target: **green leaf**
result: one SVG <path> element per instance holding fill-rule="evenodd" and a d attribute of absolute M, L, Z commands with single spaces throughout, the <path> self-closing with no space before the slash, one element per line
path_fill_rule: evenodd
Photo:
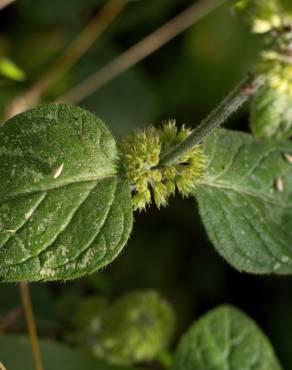
<path fill-rule="evenodd" d="M 6 281 L 71 279 L 90 273 L 111 262 L 121 250 L 128 238 L 132 225 L 132 210 L 130 192 L 127 182 L 115 177 L 117 156 L 116 144 L 106 126 L 92 114 L 78 107 L 50 104 L 26 112 L 8 121 L 0 130 L 0 277 Z"/>
<path fill-rule="evenodd" d="M 207 171 L 198 188 L 196 195 L 199 205 L 199 210 L 208 234 L 216 249 L 232 266 L 241 271 L 253 273 L 270 273 L 287 274 L 292 272 L 292 166 L 291 162 L 292 144 L 288 142 L 266 141 L 262 142 L 247 134 L 223 130 L 219 130 L 208 138 L 204 145 L 205 155 L 209 158 Z"/>
<path fill-rule="evenodd" d="M 256 324 L 244 314 L 235 308 L 228 306 L 223 306 L 211 311 L 192 326 L 190 330 L 185 334 L 179 344 L 174 357 L 174 362 L 171 370 L 250 370 L 254 369 L 259 370 L 281 370 L 280 365 L 268 340 Z"/>
<path fill-rule="evenodd" d="M 292 7 L 291 0 L 280 0 L 281 5 L 282 5 L 286 12 L 290 13 L 291 15 L 292 11 Z"/>
<path fill-rule="evenodd" d="M 252 102 L 251 107 L 251 116 L 250 114 L 251 128 L 253 134 L 259 138 L 268 139 L 266 138 L 281 139 L 285 139 L 291 137 L 292 133 L 292 95 L 287 93 L 280 92 L 276 89 L 271 87 L 265 87 L 258 92 Z"/>
<path fill-rule="evenodd" d="M 105 363 L 105 362 L 97 360 L 88 354 L 82 352 L 77 349 L 72 349 L 64 345 L 43 340 L 40 341 L 41 352 L 44 368 L 44 369 L 65 370 L 128 370 L 134 370 L 133 368 L 112 366 Z M 34 365 L 32 356 L 31 347 L 29 339 L 23 336 L 11 335 L 6 335 L 4 336 L 0 336 L 0 360 L 7 369 L 8 370 L 30 370 L 34 369 Z"/>
<path fill-rule="evenodd" d="M 0 57 L 0 74 L 5 77 L 11 80 L 18 81 L 22 81 L 26 79 L 26 76 L 24 72 L 14 63 L 10 60 L 6 58 L 2 57 L 1 59 Z"/>

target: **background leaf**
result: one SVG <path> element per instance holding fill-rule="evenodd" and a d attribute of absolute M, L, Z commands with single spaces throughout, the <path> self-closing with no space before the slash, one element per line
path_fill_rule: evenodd
<path fill-rule="evenodd" d="M 267 86 L 259 91 L 255 96 L 251 104 L 251 111 L 250 115 L 251 129 L 254 135 L 259 138 L 266 139 L 288 139 L 292 134 L 292 96 L 288 93 L 278 91 L 275 88 Z"/>
<path fill-rule="evenodd" d="M 115 143 L 105 125 L 93 115 L 77 107 L 58 105 L 47 105 L 24 113 L 7 122 L 0 130 L 1 165 L 0 194 L 0 275 L 4 281 L 35 280 L 50 280 L 74 278 L 94 271 L 110 262 L 118 254 L 128 238 L 132 225 L 132 208 L 129 188 L 127 183 L 114 177 L 117 153 Z"/>
<path fill-rule="evenodd" d="M 105 363 L 94 358 L 88 354 L 80 352 L 78 349 L 72 349 L 64 345 L 43 340 L 40 342 L 44 369 L 65 370 L 127 370 L 134 370 L 133 368 L 125 367 L 110 366 Z M 32 370 L 34 367 L 29 339 L 24 336 L 10 335 L 3 336 L 0 336 L 0 361 L 6 366 L 8 370 Z"/>
<path fill-rule="evenodd" d="M 16 81 L 23 81 L 26 77 L 25 73 L 14 63 L 9 59 L 7 58 L 2 57 L 1 59 L 0 57 L 0 75 L 1 75 L 6 78 Z"/>
<path fill-rule="evenodd" d="M 280 370 L 281 368 L 270 344 L 266 337 L 252 320 L 235 308 L 227 306 L 223 306 L 211 311 L 192 326 L 190 330 L 184 336 L 180 342 L 174 358 L 173 370 L 242 370 L 246 369 L 269 370 Z"/>
<path fill-rule="evenodd" d="M 209 160 L 208 168 L 196 194 L 198 200 L 200 213 L 208 234 L 220 254 L 234 267 L 239 270 L 254 273 L 270 273 L 287 274 L 292 272 L 292 248 L 291 244 L 292 234 L 292 166 L 291 162 L 292 146 L 289 142 L 280 143 L 276 141 L 261 141 L 254 139 L 251 135 L 223 130 L 219 130 L 209 138 L 204 145 L 205 154 Z"/>
<path fill-rule="evenodd" d="M 175 315 L 172 306 L 154 290 L 142 290 L 129 293 L 102 309 L 97 309 L 91 319 L 85 332 L 85 336 L 92 338 L 91 346 L 93 352 L 97 357 L 102 358 L 111 363 L 121 365 L 128 365 L 138 363 L 154 361 L 162 352 L 167 351 L 174 334 L 175 322 Z"/>

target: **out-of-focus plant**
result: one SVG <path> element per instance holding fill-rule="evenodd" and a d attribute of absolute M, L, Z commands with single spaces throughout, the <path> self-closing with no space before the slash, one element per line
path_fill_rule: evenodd
<path fill-rule="evenodd" d="M 247 0 L 234 1 L 233 9 L 237 12 L 239 16 L 245 18 L 250 26 L 253 32 L 262 34 L 266 47 L 262 54 L 256 70 L 257 73 L 262 73 L 266 76 L 267 80 L 266 86 L 257 93 L 254 98 L 251 105 L 251 116 L 250 116 L 252 132 L 259 138 L 273 138 L 282 139 L 289 138 L 292 133 L 292 113 L 291 109 L 292 95 L 292 19 L 291 4 L 289 8 L 286 3 L 280 0 L 259 1 Z"/>
<path fill-rule="evenodd" d="M 153 360 L 161 353 L 167 349 L 173 336 L 175 319 L 173 310 L 169 304 L 154 291 L 137 291 L 127 294 L 114 302 L 103 306 L 99 304 L 98 308 L 96 307 L 97 301 L 93 300 L 85 301 L 80 307 L 78 326 L 85 344 L 90 347 L 95 356 L 117 365 L 126 365 Z M 80 321 L 80 314 L 83 319 Z"/>
<path fill-rule="evenodd" d="M 21 81 L 25 80 L 26 76 L 25 72 L 18 67 L 14 62 L 7 58 L 1 56 L 0 61 L 0 75 L 11 80 L 16 81 Z"/>

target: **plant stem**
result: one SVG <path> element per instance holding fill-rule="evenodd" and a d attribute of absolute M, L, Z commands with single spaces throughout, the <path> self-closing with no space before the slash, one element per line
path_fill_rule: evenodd
<path fill-rule="evenodd" d="M 5 7 L 13 3 L 15 0 L 0 0 L 0 10 L 4 9 Z"/>
<path fill-rule="evenodd" d="M 6 369 L 2 362 L 0 362 L 0 370 L 6 370 Z"/>
<path fill-rule="evenodd" d="M 128 49 L 115 59 L 103 67 L 73 88 L 63 96 L 58 99 L 59 102 L 72 103 L 78 103 L 97 90 L 150 55 L 168 42 L 191 26 L 197 21 L 201 19 L 215 9 L 224 4 L 226 0 L 202 0 L 195 3 L 178 15 L 156 30 L 133 46 Z"/>
<path fill-rule="evenodd" d="M 39 344 L 36 327 L 34 316 L 30 295 L 28 283 L 24 282 L 20 283 L 20 288 L 23 306 L 24 311 L 28 328 L 30 338 L 31 342 L 32 351 L 35 365 L 35 370 L 43 370 L 43 368 Z"/>
<path fill-rule="evenodd" d="M 187 152 L 194 147 L 199 144 L 218 127 L 223 123 L 247 101 L 265 82 L 265 77 L 261 75 L 255 77 L 249 76 L 244 79 L 219 105 L 213 112 L 202 121 L 200 125 L 194 129 L 191 135 L 181 143 L 166 153 L 159 163 L 159 167 L 164 167 L 173 164 Z"/>

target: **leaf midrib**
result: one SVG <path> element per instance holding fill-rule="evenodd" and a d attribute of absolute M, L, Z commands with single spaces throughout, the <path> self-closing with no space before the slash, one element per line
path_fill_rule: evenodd
<path fill-rule="evenodd" d="M 116 173 L 114 173 L 106 176 L 100 177 L 99 176 L 93 177 L 89 179 L 85 179 L 81 181 L 74 181 L 66 183 L 63 183 L 59 186 L 54 186 L 38 190 L 30 191 L 13 195 L 2 200 L 0 200 L 0 205 L 7 202 L 21 198 L 26 196 L 30 196 L 45 192 L 53 191 L 54 190 L 61 189 L 74 184 L 75 185 L 82 184 L 90 182 L 105 180 L 112 178 L 117 178 L 120 176 Z"/>

